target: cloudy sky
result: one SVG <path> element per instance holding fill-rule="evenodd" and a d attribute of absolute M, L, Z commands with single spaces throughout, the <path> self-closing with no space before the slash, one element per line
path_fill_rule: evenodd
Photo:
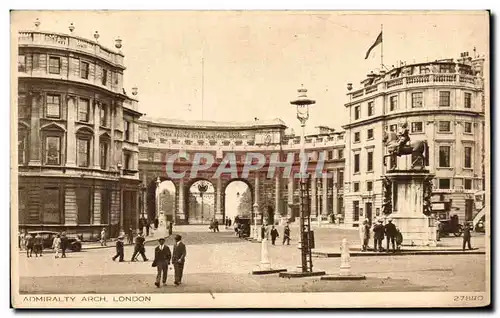
<path fill-rule="evenodd" d="M 202 119 L 202 56 L 204 60 L 204 78 L 203 119 L 221 121 L 251 121 L 255 116 L 262 119 L 281 118 L 291 127 L 297 129 L 298 123 L 289 101 L 296 97 L 296 89 L 302 84 L 309 89 L 309 96 L 316 100 L 308 125 L 308 133 L 316 125 L 325 125 L 339 129 L 346 120 L 344 105 L 346 98 L 346 83 L 351 82 L 357 87 L 366 74 L 380 65 L 380 47 L 369 60 L 364 59 L 366 51 L 376 38 L 383 24 L 384 65 L 391 66 L 401 60 L 410 63 L 459 56 L 460 52 L 476 50 L 482 54 L 488 53 L 488 20 L 485 12 L 419 13 L 415 12 L 395 13 L 329 12 L 325 11 L 305 12 L 187 12 L 160 11 L 88 12 L 84 11 L 64 12 L 31 12 L 15 12 L 12 16 L 13 29 L 34 29 L 34 20 L 39 17 L 42 30 L 64 33 L 69 33 L 68 26 L 71 22 L 76 26 L 75 35 L 92 39 L 93 32 L 99 31 L 101 44 L 113 48 L 117 35 L 122 39 L 126 68 L 124 81 L 127 92 L 135 84 L 139 89 L 140 111 L 154 117 L 189 119 Z"/>

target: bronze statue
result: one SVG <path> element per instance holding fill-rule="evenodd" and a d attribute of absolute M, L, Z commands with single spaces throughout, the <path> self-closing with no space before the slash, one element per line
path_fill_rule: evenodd
<path fill-rule="evenodd" d="M 411 168 L 414 169 L 418 168 L 423 170 L 428 163 L 428 153 L 429 153 L 427 141 L 417 141 L 411 142 L 409 135 L 409 130 L 407 124 L 403 123 L 401 131 L 396 134 L 395 132 L 385 132 L 383 140 L 388 150 L 388 154 L 384 156 L 384 166 L 386 166 L 386 158 L 389 157 L 391 158 L 390 170 L 396 169 L 396 158 L 400 156 L 411 155 L 412 157 L 412 164 Z"/>

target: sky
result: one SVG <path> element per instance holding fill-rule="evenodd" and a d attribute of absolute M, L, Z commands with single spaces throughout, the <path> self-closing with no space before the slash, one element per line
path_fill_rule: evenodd
<path fill-rule="evenodd" d="M 476 50 L 481 54 L 488 54 L 488 17 L 485 12 L 454 12 L 440 13 L 406 12 L 402 13 L 321 11 L 302 12 L 280 11 L 269 12 L 259 11 L 89 11 L 55 12 L 26 11 L 13 13 L 11 20 L 13 29 L 33 30 L 36 17 L 41 21 L 40 30 L 67 33 L 69 24 L 73 23 L 76 28 L 73 34 L 91 39 L 96 30 L 100 35 L 99 42 L 106 47 L 114 48 L 114 39 L 119 36 L 122 40 L 125 59 L 124 87 L 128 93 L 134 85 L 138 87 L 139 110 L 149 117 L 226 121 L 251 121 L 256 117 L 262 119 L 280 118 L 290 127 L 298 131 L 299 123 L 290 101 L 297 97 L 297 89 L 303 84 L 308 90 L 309 97 L 317 101 L 312 107 L 306 131 L 311 134 L 319 124 L 339 129 L 348 121 L 345 108 L 347 83 L 351 81 L 356 89 L 367 73 L 380 67 L 380 47 L 376 48 L 368 60 L 364 59 L 367 50 L 380 32 L 383 23 L 383 48 L 384 64 L 389 67 L 401 60 L 409 63 L 430 61 L 442 58 L 459 57 L 460 52 Z M 204 68 L 204 86 L 202 99 L 202 57 Z"/>

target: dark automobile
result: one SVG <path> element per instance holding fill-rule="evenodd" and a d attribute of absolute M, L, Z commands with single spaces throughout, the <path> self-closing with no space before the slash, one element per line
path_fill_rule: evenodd
<path fill-rule="evenodd" d="M 51 231 L 31 231 L 27 233 L 33 236 L 34 237 L 38 234 L 42 235 L 43 244 L 42 242 L 43 246 L 44 249 L 48 249 L 52 248 L 54 238 L 55 238 L 57 234 L 61 234 L 60 233 Z M 72 235 L 67 235 L 68 243 L 67 249 L 73 251 L 73 252 L 77 252 L 81 251 L 82 245 L 81 240 L 76 237 L 70 236 Z"/>
<path fill-rule="evenodd" d="M 475 231 L 477 232 L 481 232 L 484 233 L 485 231 L 485 220 L 484 215 L 478 222 L 475 227 Z"/>
<path fill-rule="evenodd" d="M 439 229 L 439 236 L 442 237 L 449 236 L 447 235 L 452 234 L 457 237 L 461 236 L 463 232 L 463 225 L 458 223 L 458 216 L 454 215 L 448 219 L 444 219 L 440 220 Z"/>
<path fill-rule="evenodd" d="M 251 220 L 250 218 L 243 218 L 239 217 L 235 222 L 237 223 L 238 227 L 238 231 L 239 237 L 243 238 L 248 237 L 250 236 Z"/>

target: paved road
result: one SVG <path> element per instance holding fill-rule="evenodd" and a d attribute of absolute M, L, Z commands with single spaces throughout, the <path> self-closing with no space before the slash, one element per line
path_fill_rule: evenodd
<path fill-rule="evenodd" d="M 28 259 L 24 254 L 20 255 L 19 267 L 21 276 L 20 283 L 20 292 L 39 293 L 53 293 L 170 292 L 227 292 L 346 291 L 415 291 L 419 290 L 446 291 L 483 291 L 485 278 L 485 255 L 427 256 L 398 256 L 351 258 L 352 272 L 365 274 L 369 278 L 364 282 L 325 282 L 318 279 L 281 279 L 275 276 L 258 277 L 248 273 L 257 268 L 260 260 L 260 244 L 247 242 L 234 237 L 230 232 L 211 233 L 205 232 L 181 233 L 188 248 L 184 284 L 179 287 L 168 286 L 157 290 L 153 285 L 156 270 L 151 267 L 151 262 L 130 262 L 118 263 L 111 260 L 114 249 L 100 249 L 70 254 L 67 259 L 56 259 L 51 255 Z M 268 246 L 273 267 L 281 267 L 294 271 L 301 260 L 296 244 L 288 246 Z M 350 233 L 355 237 L 358 233 L 351 231 L 344 232 L 337 229 L 319 229 L 318 234 L 318 241 L 338 242 Z M 338 271 L 340 258 L 331 259 L 314 259 L 314 268 L 333 273 Z M 125 247 L 126 259 L 130 259 L 133 247 Z M 153 246 L 147 246 L 148 257 L 152 258 Z"/>

